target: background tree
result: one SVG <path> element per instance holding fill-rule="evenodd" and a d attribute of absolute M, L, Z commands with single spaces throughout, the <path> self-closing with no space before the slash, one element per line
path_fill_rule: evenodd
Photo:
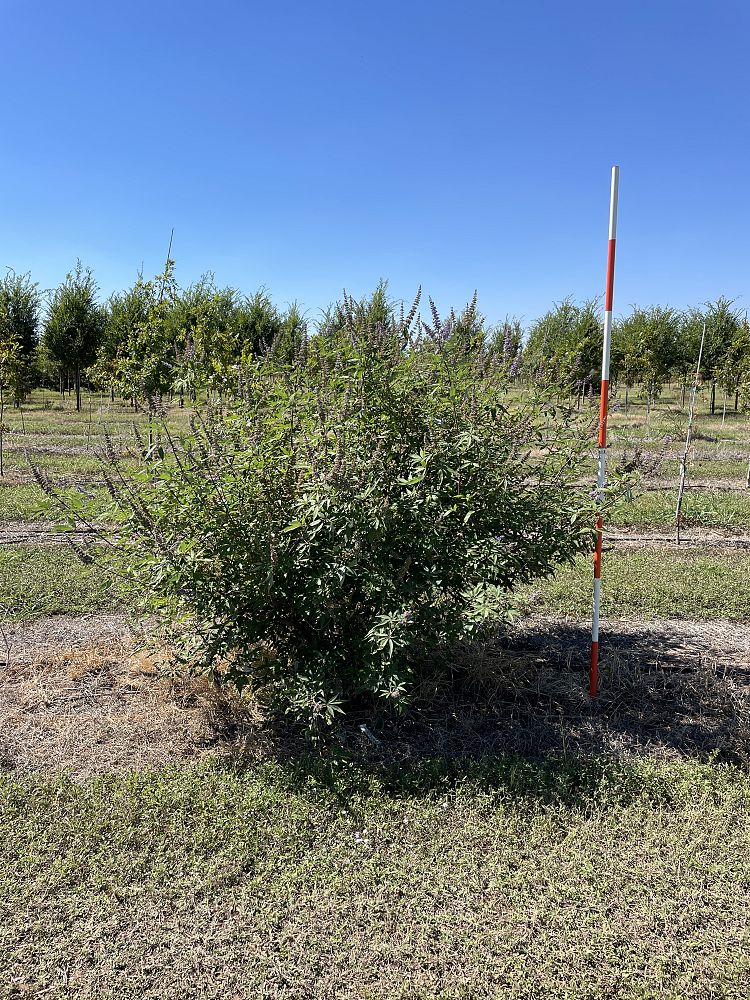
<path fill-rule="evenodd" d="M 681 314 L 676 345 L 676 353 L 673 371 L 679 378 L 681 389 L 681 407 L 685 406 L 685 398 L 688 384 L 692 384 L 697 365 L 705 313 L 700 309 L 693 307 L 686 310 Z"/>
<path fill-rule="evenodd" d="M 706 337 L 704 346 L 701 373 L 705 381 L 709 381 L 711 386 L 710 409 L 711 414 L 715 413 L 716 385 L 732 346 L 740 331 L 741 321 L 739 310 L 735 308 L 732 301 L 722 297 L 715 302 L 706 304 L 704 316 L 706 323 Z"/>
<path fill-rule="evenodd" d="M 612 381 L 617 385 L 625 385 L 625 411 L 628 411 L 630 391 L 641 381 L 643 374 L 642 358 L 640 352 L 639 327 L 632 314 L 615 321 L 612 336 L 610 369 Z"/>
<path fill-rule="evenodd" d="M 534 323 L 530 331 L 524 355 L 526 369 L 534 376 L 545 370 L 555 382 L 560 381 L 581 396 L 588 385 L 599 387 L 603 336 L 602 319 L 597 300 L 591 300 L 579 305 L 566 298 Z"/>
<path fill-rule="evenodd" d="M 718 366 L 715 373 L 717 381 L 722 387 L 724 395 L 724 411 L 726 407 L 727 397 L 732 398 L 734 410 L 737 412 L 741 388 L 746 377 L 747 368 L 750 361 L 750 327 L 746 316 L 739 320 Z"/>
<path fill-rule="evenodd" d="M 130 328 L 127 342 L 123 347 L 115 371 L 116 384 L 121 394 L 146 403 L 149 416 L 149 441 L 152 436 L 152 418 L 161 408 L 164 395 L 172 390 L 178 372 L 180 351 L 185 345 L 176 341 L 177 332 L 174 321 L 174 313 L 179 296 L 174 270 L 174 261 L 168 258 L 162 273 L 152 280 L 139 283 L 138 294 L 141 302 L 142 318 Z"/>
<path fill-rule="evenodd" d="M 78 260 L 75 270 L 67 275 L 65 282 L 52 293 L 43 335 L 43 341 L 46 352 L 61 368 L 74 374 L 76 393 L 76 409 L 81 410 L 81 371 L 94 362 L 105 324 L 105 313 L 97 301 L 98 288 L 91 270 L 86 268 Z"/>
<path fill-rule="evenodd" d="M 4 422 L 6 393 L 9 389 L 15 392 L 22 368 L 22 357 L 19 343 L 15 332 L 12 327 L 8 312 L 4 303 L 0 303 L 0 476 L 4 475 L 4 436 L 7 429 Z"/>
<path fill-rule="evenodd" d="M 680 327 L 679 314 L 673 309 L 661 306 L 652 306 L 647 309 L 634 309 L 631 321 L 636 333 L 640 363 L 640 379 L 646 398 L 646 429 L 654 400 L 659 396 L 672 371 L 678 356 L 677 345 Z"/>
<path fill-rule="evenodd" d="M 92 373 L 99 384 L 109 387 L 113 398 L 115 386 L 118 381 L 118 369 L 127 356 L 128 346 L 135 330 L 144 324 L 147 316 L 148 304 L 145 283 L 141 275 L 132 288 L 120 293 L 112 294 L 104 309 L 104 322 L 95 365 Z"/>
<path fill-rule="evenodd" d="M 239 361 L 246 361 L 253 357 L 267 353 L 280 336 L 282 331 L 282 318 L 265 289 L 260 289 L 255 293 L 239 300 L 235 307 L 232 320 Z"/>
<path fill-rule="evenodd" d="M 170 316 L 172 339 L 180 359 L 175 386 L 182 396 L 186 389 L 193 395 L 201 385 L 209 391 L 222 392 L 227 386 L 233 366 L 237 363 L 239 350 L 234 319 L 239 297 L 232 288 L 218 289 L 212 274 L 207 274 L 176 297 Z"/>
<path fill-rule="evenodd" d="M 39 328 L 40 296 L 37 284 L 31 281 L 30 274 L 18 275 L 10 269 L 0 281 L 0 342 L 6 355 L 10 352 L 15 357 L 9 386 L 13 394 L 14 404 L 19 405 L 31 389 L 35 378 L 35 362 Z"/>

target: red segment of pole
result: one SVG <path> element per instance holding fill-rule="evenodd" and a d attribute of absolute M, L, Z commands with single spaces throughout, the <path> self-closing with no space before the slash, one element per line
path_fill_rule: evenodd
<path fill-rule="evenodd" d="M 613 302 L 614 280 L 615 249 L 616 239 L 610 238 L 608 244 L 607 279 L 605 297 L 605 311 L 612 312 Z"/>
<path fill-rule="evenodd" d="M 598 450 L 597 496 L 601 499 L 606 481 L 607 422 L 609 406 L 609 370 L 611 343 L 617 211 L 619 179 L 619 167 L 613 166 L 611 178 L 610 208 L 604 319 Z M 599 660 L 599 630 L 603 526 L 603 518 L 599 514 L 596 524 L 596 542 L 594 554 L 594 585 L 589 692 L 592 698 L 596 697 L 598 690 Z"/>
<path fill-rule="evenodd" d="M 602 379 L 601 383 L 600 404 L 599 435 L 598 433 L 598 448 L 606 448 L 606 437 L 608 413 L 609 389 L 609 379 Z"/>
<path fill-rule="evenodd" d="M 592 698 L 596 697 L 598 690 L 598 672 L 599 650 L 599 642 L 592 640 L 591 647 L 590 670 L 589 693 Z"/>

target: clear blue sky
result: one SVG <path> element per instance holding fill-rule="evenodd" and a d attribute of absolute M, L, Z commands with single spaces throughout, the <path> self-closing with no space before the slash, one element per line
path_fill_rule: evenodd
<path fill-rule="evenodd" d="M 610 166 L 620 163 L 621 183 L 615 310 L 656 301 L 681 306 L 725 294 L 750 307 L 748 232 L 748 50 L 750 7 L 745 0 L 642 2 L 390 2 L 233 2 L 0 0 L 3 47 L 0 81 L 3 102 L 0 168 L 0 265 L 31 272 L 45 289 L 59 282 L 78 256 L 94 269 L 104 294 L 131 283 L 142 262 L 147 275 L 160 269 L 172 226 L 178 277 L 183 285 L 212 269 L 220 282 L 250 291 L 264 284 L 279 303 L 298 300 L 312 317 L 345 287 L 357 296 L 387 277 L 395 297 L 410 297 L 420 282 L 442 308 L 463 303 L 477 287 L 482 309 L 493 321 L 514 313 L 528 321 L 566 294 L 584 298 L 603 293 Z"/>

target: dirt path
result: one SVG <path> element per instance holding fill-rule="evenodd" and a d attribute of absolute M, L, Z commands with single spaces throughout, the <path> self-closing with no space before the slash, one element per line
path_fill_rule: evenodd
<path fill-rule="evenodd" d="M 67 474 L 55 471 L 50 477 L 56 487 L 65 488 L 79 487 L 83 489 L 102 487 L 106 485 L 99 472 Z M 15 469 L 11 468 L 5 472 L 2 484 L 3 488 L 25 485 L 38 485 L 32 472 L 24 469 Z"/>
<path fill-rule="evenodd" d="M 677 548 L 674 526 L 651 526 L 627 527 L 614 526 L 605 533 L 605 544 L 617 548 L 623 546 L 643 548 L 666 546 Z M 750 536 L 744 532 L 735 532 L 729 529 L 690 526 L 682 529 L 680 535 L 680 547 L 705 547 L 715 549 L 729 548 L 738 549 L 750 549 Z"/>
<path fill-rule="evenodd" d="M 81 528 L 75 531 L 58 531 L 53 528 L 50 521 L 28 520 L 9 520 L 0 523 L 0 545 L 36 544 L 40 545 L 64 544 L 69 540 L 79 543 L 96 543 L 98 533 L 92 529 Z M 605 545 L 617 548 L 622 546 L 644 548 L 665 546 L 676 547 L 674 526 L 613 527 L 606 532 Z M 743 531 L 737 532 L 727 529 L 690 526 L 682 529 L 680 546 L 686 548 L 700 547 L 718 549 L 750 549 L 750 536 Z"/>
<path fill-rule="evenodd" d="M 697 476 L 692 476 L 690 481 L 685 487 L 687 491 L 708 490 L 714 490 L 718 492 L 736 492 L 746 494 L 750 492 L 744 481 L 737 477 L 714 478 Z M 673 492 L 676 496 L 678 489 L 678 482 L 674 479 L 646 478 L 638 488 L 636 492 Z"/>
<path fill-rule="evenodd" d="M 96 530 L 81 527 L 74 531 L 70 530 L 59 531 L 54 528 L 52 521 L 5 521 L 0 523 L 0 545 L 35 544 L 54 544 L 65 543 L 69 540 L 79 543 L 97 541 L 98 534 Z"/>

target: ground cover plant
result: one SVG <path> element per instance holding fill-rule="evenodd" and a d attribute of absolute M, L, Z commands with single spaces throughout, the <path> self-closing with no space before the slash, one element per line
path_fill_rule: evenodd
<path fill-rule="evenodd" d="M 34 482 L 0 483 L 0 521 L 31 521 L 44 523 L 49 530 L 54 529 L 54 522 L 49 520 L 49 505 L 44 491 Z M 74 485 L 65 485 L 65 480 L 61 479 L 58 487 L 61 499 L 68 505 L 75 504 L 77 496 L 82 494 L 86 497 L 87 505 L 92 516 L 96 518 L 104 515 L 109 504 L 109 496 L 104 487 L 89 483 Z"/>
<path fill-rule="evenodd" d="M 691 762 L 531 761 L 502 757 L 477 763 L 428 761 L 420 765 L 363 769 L 348 761 L 262 764 L 246 771 L 196 765 L 147 774 L 104 777 L 81 784 L 63 778 L 0 779 L 0 996 L 11 998 L 33 990 L 55 997 L 243 997 L 471 998 L 507 997 L 743 998 L 750 973 L 747 911 L 750 889 L 750 787 L 746 773 L 732 767 Z"/>
<path fill-rule="evenodd" d="M 713 488 L 688 491 L 682 505 L 682 523 L 687 526 L 735 529 L 750 529 L 750 490 L 742 492 L 724 491 Z M 632 498 L 620 501 L 611 512 L 608 522 L 613 526 L 673 526 L 675 521 L 675 493 L 673 489 L 638 492 Z"/>
<path fill-rule="evenodd" d="M 633 550 L 622 549 L 606 552 L 606 584 L 602 589 L 603 613 L 609 616 L 642 619 L 676 618 L 704 620 L 723 619 L 746 622 L 750 616 L 750 588 L 746 585 L 750 575 L 750 552 L 734 549 L 710 550 L 682 547 L 665 555 L 663 546 L 656 545 Z M 585 618 L 590 612 L 589 585 L 591 572 L 590 559 L 580 558 L 574 565 L 560 569 L 551 579 L 527 591 L 530 607 L 547 612 Z"/>

